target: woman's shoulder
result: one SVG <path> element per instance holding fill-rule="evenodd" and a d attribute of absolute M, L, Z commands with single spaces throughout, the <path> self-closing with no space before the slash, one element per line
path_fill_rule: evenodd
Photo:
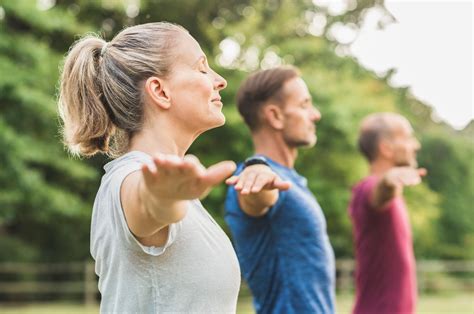
<path fill-rule="evenodd" d="M 110 173 L 124 168 L 131 167 L 136 167 L 136 164 L 140 164 L 147 163 L 152 161 L 152 157 L 144 152 L 138 151 L 131 151 L 105 164 L 104 169 L 106 173 Z"/>

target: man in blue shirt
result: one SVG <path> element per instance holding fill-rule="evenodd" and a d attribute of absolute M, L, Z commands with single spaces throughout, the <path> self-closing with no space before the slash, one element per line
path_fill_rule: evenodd
<path fill-rule="evenodd" d="M 226 201 L 226 220 L 232 233 L 243 276 L 247 282 L 254 296 L 254 303 L 257 313 L 335 313 L 334 299 L 335 281 L 334 254 L 327 235 L 324 215 L 316 199 L 307 186 L 307 180 L 293 169 L 299 147 L 311 147 L 316 144 L 315 123 L 321 119 L 321 113 L 313 106 L 311 96 L 306 85 L 294 67 L 279 67 L 273 69 L 260 71 L 247 78 L 238 91 L 237 100 L 238 109 L 250 129 L 255 148 L 255 155 L 239 165 L 235 175 L 226 181 L 229 186 Z"/>

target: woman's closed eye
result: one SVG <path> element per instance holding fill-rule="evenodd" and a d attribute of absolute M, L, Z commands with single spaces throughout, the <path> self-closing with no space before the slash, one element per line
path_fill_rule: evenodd
<path fill-rule="evenodd" d="M 204 74 L 209 74 L 210 70 L 209 66 L 206 64 L 202 64 L 199 69 L 200 72 Z"/>

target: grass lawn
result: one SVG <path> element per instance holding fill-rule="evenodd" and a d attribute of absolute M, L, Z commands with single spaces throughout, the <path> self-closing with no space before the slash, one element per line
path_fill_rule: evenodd
<path fill-rule="evenodd" d="M 474 313 L 474 294 L 463 293 L 459 294 L 427 295 L 422 295 L 419 299 L 417 313 L 429 314 L 434 313 L 447 313 L 451 314 L 466 313 Z M 5 314 L 61 314 L 65 313 L 70 314 L 94 314 L 98 313 L 98 306 L 86 307 L 80 304 L 56 303 L 37 303 L 33 304 L 20 306 L 1 306 L 0 313 Z M 354 296 L 347 294 L 337 295 L 337 308 L 338 312 L 343 314 L 350 313 Z M 252 303 L 252 298 L 248 295 L 244 295 L 239 300 L 237 313 L 242 314 L 250 314 L 254 313 Z"/>
<path fill-rule="evenodd" d="M 464 293 L 449 294 L 421 295 L 418 300 L 417 307 L 417 313 L 423 314 L 440 313 L 458 314 L 465 313 L 474 314 L 474 293 L 468 294 L 470 293 L 462 292 Z M 353 304 L 353 295 L 337 295 L 337 312 L 345 314 L 351 312 Z"/>

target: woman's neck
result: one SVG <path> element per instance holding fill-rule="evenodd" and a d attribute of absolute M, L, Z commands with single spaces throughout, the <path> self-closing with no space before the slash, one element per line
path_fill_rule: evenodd
<path fill-rule="evenodd" d="M 175 155 L 183 157 L 197 136 L 195 137 L 187 135 L 182 132 L 178 132 L 177 128 L 165 124 L 167 123 L 154 123 L 152 127 L 145 127 L 139 132 L 132 137 L 129 147 L 129 151 L 141 151 L 151 155 L 158 153 Z"/>

